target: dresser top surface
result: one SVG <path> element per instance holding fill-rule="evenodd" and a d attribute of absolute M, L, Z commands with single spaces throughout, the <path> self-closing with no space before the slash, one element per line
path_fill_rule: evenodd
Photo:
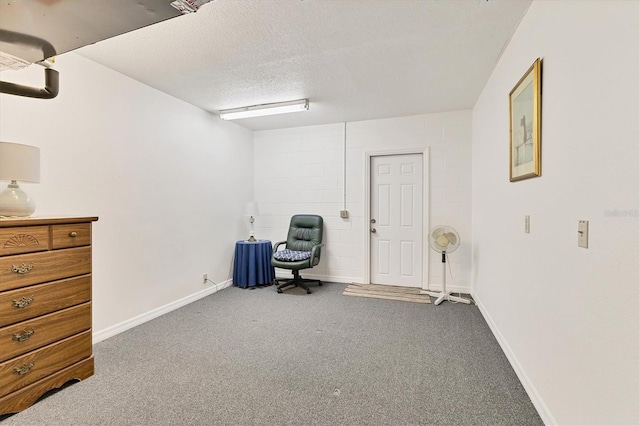
<path fill-rule="evenodd" d="M 49 225 L 58 224 L 65 224 L 84 223 L 97 221 L 98 217 L 94 216 L 72 217 L 53 216 L 49 217 L 44 216 L 42 217 L 30 217 L 24 218 L 14 217 L 0 218 L 0 228 L 23 226 Z"/>

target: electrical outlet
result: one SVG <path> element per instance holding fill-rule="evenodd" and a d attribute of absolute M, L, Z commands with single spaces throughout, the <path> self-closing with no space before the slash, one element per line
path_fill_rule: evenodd
<path fill-rule="evenodd" d="M 341 210 L 340 213 L 340 217 L 345 219 L 348 218 L 349 218 L 349 212 L 346 210 Z"/>
<path fill-rule="evenodd" d="M 585 220 L 579 220 L 578 225 L 578 246 L 584 248 L 588 248 L 588 226 L 589 222 Z"/>
<path fill-rule="evenodd" d="M 525 215 L 525 227 L 524 232 L 528 234 L 530 233 L 530 217 L 529 215 Z"/>
<path fill-rule="evenodd" d="M 206 284 L 208 280 L 208 274 L 203 274 L 203 284 Z"/>

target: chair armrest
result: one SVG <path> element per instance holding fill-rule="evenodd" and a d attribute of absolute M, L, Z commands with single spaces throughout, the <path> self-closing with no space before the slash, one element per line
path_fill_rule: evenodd
<path fill-rule="evenodd" d="M 279 241 L 278 243 L 277 241 L 273 247 L 273 252 L 277 251 L 278 247 L 283 244 L 286 244 L 286 241 Z"/>
<path fill-rule="evenodd" d="M 310 259 L 315 259 L 315 256 L 316 250 L 324 246 L 324 243 L 320 243 L 320 244 L 315 245 L 312 247 Z"/>

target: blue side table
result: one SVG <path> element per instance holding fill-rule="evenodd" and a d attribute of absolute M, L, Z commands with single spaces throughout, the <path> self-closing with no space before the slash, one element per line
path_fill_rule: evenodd
<path fill-rule="evenodd" d="M 235 250 L 233 276 L 233 285 L 244 288 L 260 285 L 270 285 L 275 277 L 275 271 L 273 266 L 271 266 L 272 245 L 270 240 L 259 240 L 255 242 L 241 241 L 236 242 Z"/>

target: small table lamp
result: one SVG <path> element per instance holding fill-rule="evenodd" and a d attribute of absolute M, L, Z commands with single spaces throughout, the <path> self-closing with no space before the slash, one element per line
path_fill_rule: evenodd
<path fill-rule="evenodd" d="M 255 239 L 254 232 L 254 226 L 255 218 L 258 214 L 257 205 L 255 202 L 248 202 L 246 206 L 246 216 L 249 216 L 250 227 L 251 227 L 250 235 L 247 241 L 252 242 L 258 241 Z"/>
<path fill-rule="evenodd" d="M 34 146 L 5 142 L 0 142 L 0 180 L 10 181 L 8 187 L 0 193 L 0 216 L 6 216 L 10 217 L 14 216 L 23 217 L 31 215 L 35 210 L 35 203 L 26 193 L 19 188 L 17 181 L 26 182 L 39 183 L 40 179 L 40 149 Z"/>

